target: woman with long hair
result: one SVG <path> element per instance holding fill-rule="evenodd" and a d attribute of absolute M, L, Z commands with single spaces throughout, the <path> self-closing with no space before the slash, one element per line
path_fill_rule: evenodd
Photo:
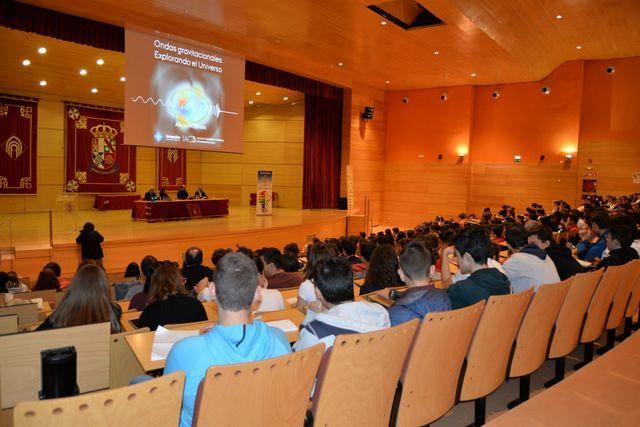
<path fill-rule="evenodd" d="M 151 281 L 155 268 L 159 265 L 157 259 L 151 255 L 147 255 L 143 259 L 140 266 L 142 274 L 144 277 L 144 285 L 141 292 L 138 292 L 132 295 L 133 289 L 125 295 L 125 299 L 130 299 L 129 310 L 135 309 L 133 310 L 142 311 L 146 307 L 149 302 L 150 296 Z"/>
<path fill-rule="evenodd" d="M 60 287 L 57 276 L 53 270 L 48 268 L 44 268 L 39 274 L 38 278 L 35 284 L 31 291 L 56 290 L 60 290 Z"/>
<path fill-rule="evenodd" d="M 304 279 L 298 290 L 297 308 L 301 308 L 315 301 L 316 301 L 315 285 L 313 281 L 314 279 L 314 272 L 318 263 L 323 260 L 327 259 L 332 256 L 329 248 L 327 248 L 325 244 L 320 243 L 308 247 L 307 252 L 307 262 Z"/>
<path fill-rule="evenodd" d="M 372 254 L 365 278 L 365 283 L 360 290 L 360 294 L 363 295 L 389 287 L 403 285 L 398 273 L 399 264 L 397 254 L 392 245 L 384 244 L 377 247 Z"/>
<path fill-rule="evenodd" d="M 72 280 L 64 296 L 56 309 L 36 330 L 42 330 L 75 326 L 107 322 L 111 322 L 111 332 L 116 333 L 121 331 L 119 320 L 121 312 L 118 305 L 111 305 L 108 279 L 103 269 L 95 263 L 87 263 L 79 268 Z"/>
<path fill-rule="evenodd" d="M 201 302 L 187 295 L 182 276 L 176 263 L 165 261 L 160 263 L 155 270 L 151 279 L 150 298 L 149 303 L 144 309 L 139 319 L 140 328 L 147 326 L 152 330 L 156 330 L 158 326 L 168 324 L 187 323 L 207 320 L 207 314 Z"/>

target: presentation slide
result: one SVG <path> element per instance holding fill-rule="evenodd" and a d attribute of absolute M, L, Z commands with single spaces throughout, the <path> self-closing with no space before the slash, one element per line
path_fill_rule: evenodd
<path fill-rule="evenodd" d="M 178 148 L 238 153 L 243 153 L 244 85 L 245 62 L 243 58 L 227 53 L 194 45 L 156 34 L 149 34 L 127 29 L 125 35 L 126 80 L 125 85 L 125 123 L 124 144 L 131 145 Z"/>

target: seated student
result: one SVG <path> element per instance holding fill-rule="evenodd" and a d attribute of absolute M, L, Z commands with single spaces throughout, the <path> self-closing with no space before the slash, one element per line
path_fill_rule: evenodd
<path fill-rule="evenodd" d="M 529 232 L 528 240 L 529 244 L 534 244 L 539 248 L 545 251 L 555 265 L 560 280 L 564 280 L 578 273 L 581 273 L 586 271 L 572 255 L 571 250 L 565 246 L 558 245 L 553 240 L 551 230 L 546 227 L 540 225 Z"/>
<path fill-rule="evenodd" d="M 578 258 L 587 261 L 593 261 L 597 258 L 601 258 L 604 250 L 606 249 L 606 236 L 608 233 L 608 229 L 610 226 L 610 221 L 608 213 L 603 211 L 599 211 L 592 216 L 590 221 L 591 225 L 591 233 L 585 233 L 585 234 L 582 240 L 576 247 L 578 250 Z M 597 237 L 597 241 L 593 244 L 591 240 L 595 236 Z"/>
<path fill-rule="evenodd" d="M 221 258 L 225 256 L 228 252 L 229 253 L 233 251 L 230 249 L 219 248 L 214 250 L 211 256 L 211 262 L 214 269 L 215 269 L 217 265 Z"/>
<path fill-rule="evenodd" d="M 189 198 L 189 194 L 186 189 L 184 185 L 181 185 L 180 188 L 177 193 L 177 196 L 176 196 L 178 200 L 186 200 Z"/>
<path fill-rule="evenodd" d="M 259 255 L 264 264 L 264 271 L 268 281 L 268 288 L 273 289 L 281 289 L 285 288 L 298 287 L 304 279 L 301 274 L 297 272 L 285 272 L 284 269 L 283 257 L 281 253 L 277 248 L 268 247 L 260 250 Z"/>
<path fill-rule="evenodd" d="M 452 305 L 452 310 L 472 305 L 493 295 L 505 295 L 510 293 L 510 285 L 508 277 L 496 269 L 487 267 L 487 261 L 491 252 L 491 244 L 488 232 L 483 228 L 476 226 L 472 226 L 460 230 L 454 240 L 455 253 L 460 271 L 464 274 L 471 274 L 468 278 L 449 286 L 443 283 Z"/>
<path fill-rule="evenodd" d="M 19 293 L 30 292 L 29 287 L 23 283 L 21 281 L 19 277 L 16 272 L 12 271 L 7 273 L 7 280 L 5 284 L 10 294 Z"/>
<path fill-rule="evenodd" d="M 195 193 L 194 194 L 194 198 L 197 199 L 206 199 L 208 198 L 207 195 L 203 189 L 201 185 L 199 185 Z"/>
<path fill-rule="evenodd" d="M 446 291 L 434 287 L 430 282 L 429 273 L 432 265 L 430 253 L 421 243 L 413 241 L 404 246 L 399 255 L 399 276 L 409 289 L 403 293 L 388 310 L 391 326 L 395 326 L 415 318 L 423 319 L 425 315 L 431 312 L 447 311 L 451 309 L 451 304 Z"/>
<path fill-rule="evenodd" d="M 152 186 L 144 195 L 144 200 L 147 201 L 157 201 L 159 198 L 153 187 Z"/>
<path fill-rule="evenodd" d="M 144 283 L 140 279 L 141 274 L 139 264 L 132 262 L 128 264 L 124 274 L 123 280 L 112 284 L 115 289 L 115 299 L 120 300 L 124 299 L 128 292 L 134 287 L 138 287 L 140 291 L 144 288 Z"/>
<path fill-rule="evenodd" d="M 290 253 L 284 252 L 282 258 L 283 256 L 283 270 L 286 272 L 294 273 L 299 271 L 303 266 L 299 261 L 297 257 Z"/>
<path fill-rule="evenodd" d="M 258 285 L 259 275 L 255 264 L 243 253 L 228 253 L 219 261 L 215 274 L 213 288 L 218 307 L 218 320 L 216 325 L 204 334 L 182 340 L 175 344 L 168 355 L 164 372 L 168 374 L 181 370 L 186 373 L 186 378 L 180 422 L 180 427 L 191 427 L 192 419 L 198 387 L 208 368 L 212 366 L 257 361 L 280 356 L 292 352 L 287 337 L 281 330 L 268 326 L 260 320 L 251 321 L 251 307 L 258 302 L 260 292 Z"/>
<path fill-rule="evenodd" d="M 122 311 L 118 305 L 110 303 L 109 296 L 109 285 L 107 277 L 103 269 L 92 261 L 78 268 L 65 294 L 56 309 L 36 330 L 43 330 L 84 325 L 97 323 L 110 322 L 112 334 L 121 332 L 121 327 L 119 321 Z"/>
<path fill-rule="evenodd" d="M 145 307 L 139 319 L 139 327 L 149 327 L 152 331 L 167 324 L 189 323 L 207 320 L 207 314 L 200 301 L 187 295 L 182 282 L 180 271 L 176 263 L 164 261 L 156 268 L 151 279 L 150 298 L 149 304 Z"/>
<path fill-rule="evenodd" d="M 130 303 L 128 309 L 133 310 L 142 311 L 148 303 L 150 298 L 150 293 L 151 280 L 154 270 L 158 266 L 158 262 L 156 258 L 150 255 L 146 255 L 141 262 L 141 269 L 144 279 L 144 285 L 141 287 L 137 286 L 131 288 L 124 298 L 130 300 Z"/>
<path fill-rule="evenodd" d="M 504 227 L 501 223 L 497 225 L 493 225 L 491 228 L 491 241 L 496 244 L 500 244 L 504 242 L 505 240 L 503 236 Z"/>
<path fill-rule="evenodd" d="M 161 188 L 160 190 L 159 197 L 158 195 L 159 200 L 171 200 L 171 199 L 165 188 Z"/>
<path fill-rule="evenodd" d="M 9 293 L 8 288 L 7 290 L 6 284 L 8 280 L 8 274 L 5 272 L 1 272 L 0 270 L 0 293 L 3 294 Z"/>
<path fill-rule="evenodd" d="M 384 244 L 379 246 L 374 250 L 369 264 L 367 270 L 365 278 L 365 284 L 361 287 L 360 294 L 362 295 L 384 289 L 388 287 L 392 287 L 401 285 L 401 281 L 398 272 L 398 257 L 392 245 Z"/>
<path fill-rule="evenodd" d="M 516 225 L 508 228 L 506 231 L 506 241 L 509 248 L 513 254 L 503 263 L 503 268 L 506 274 L 509 279 L 514 293 L 518 293 L 533 287 L 536 291 L 540 285 L 555 283 L 561 282 L 555 265 L 550 256 L 542 249 L 528 240 L 528 232 L 520 226 Z M 531 229 L 532 231 L 541 226 L 537 224 Z"/>
<path fill-rule="evenodd" d="M 363 260 L 356 255 L 357 247 L 357 239 L 350 237 L 342 237 L 339 242 L 339 247 L 346 258 L 350 265 L 362 264 Z"/>
<path fill-rule="evenodd" d="M 48 262 L 44 267 L 44 269 L 52 269 L 55 274 L 57 278 L 59 285 L 59 289 L 64 289 L 70 284 L 70 280 L 61 278 L 61 268 L 59 264 L 55 262 Z"/>
<path fill-rule="evenodd" d="M 364 259 L 364 263 L 369 264 L 371 260 L 372 254 L 376 247 L 375 243 L 367 239 L 361 239 L 359 244 L 360 248 L 360 254 L 363 259 Z"/>
<path fill-rule="evenodd" d="M 606 238 L 607 249 L 609 250 L 609 256 L 601 260 L 596 266 L 597 269 L 626 264 L 628 262 L 639 258 L 638 252 L 631 247 L 634 235 L 634 229 L 624 224 L 616 224 L 611 226 L 607 235 Z"/>
<path fill-rule="evenodd" d="M 204 256 L 202 250 L 197 247 L 191 247 L 186 250 L 184 265 L 181 272 L 186 281 L 185 284 L 186 291 L 192 291 L 195 285 L 205 277 L 210 281 L 213 279 L 213 272 L 209 267 L 202 265 Z"/>
<path fill-rule="evenodd" d="M 35 284 L 32 289 L 32 291 L 55 290 L 57 291 L 60 290 L 60 286 L 54 271 L 48 268 L 44 268 L 40 273 Z"/>
<path fill-rule="evenodd" d="M 314 281 L 314 275 L 316 267 L 318 263 L 332 256 L 324 244 L 316 244 L 308 247 L 307 252 L 307 260 L 308 260 L 305 271 L 304 280 L 301 284 L 298 290 L 298 298 L 296 306 L 297 308 L 301 308 L 317 300 Z"/>
<path fill-rule="evenodd" d="M 311 305 L 302 324 L 298 339 L 294 346 L 294 350 L 301 350 L 321 342 L 325 343 L 326 348 L 332 347 L 336 336 L 341 334 L 371 332 L 390 327 L 389 316 L 385 308 L 380 305 L 361 300 L 354 302 L 353 281 L 353 274 L 349 264 L 344 258 L 332 257 L 320 262 L 317 266 L 314 274 L 316 286 L 316 293 L 317 301 Z"/>

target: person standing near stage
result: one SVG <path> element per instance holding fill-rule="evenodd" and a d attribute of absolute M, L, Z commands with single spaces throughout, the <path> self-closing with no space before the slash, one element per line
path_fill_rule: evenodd
<path fill-rule="evenodd" d="M 76 239 L 76 243 L 81 245 L 81 252 L 82 260 L 94 260 L 102 266 L 103 256 L 104 256 L 101 244 L 104 240 L 103 236 L 96 230 L 94 224 L 87 222 L 84 225 L 79 235 Z"/>
<path fill-rule="evenodd" d="M 180 200 L 186 200 L 189 198 L 189 194 L 186 189 L 184 185 L 182 185 L 178 191 L 177 194 L 177 199 Z"/>

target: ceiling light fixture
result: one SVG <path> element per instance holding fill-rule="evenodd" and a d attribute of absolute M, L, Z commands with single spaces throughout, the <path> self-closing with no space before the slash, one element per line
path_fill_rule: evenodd
<path fill-rule="evenodd" d="M 79 74 L 83 76 L 87 74 L 87 70 L 85 69 L 80 69 Z"/>
<path fill-rule="evenodd" d="M 343 62 L 338 62 L 338 66 L 342 66 L 341 67 L 344 65 Z"/>
<path fill-rule="evenodd" d="M 286 96 L 284 96 L 283 99 L 285 101 L 287 101 L 289 98 Z"/>
<path fill-rule="evenodd" d="M 388 79 L 387 81 L 386 79 L 385 84 L 390 84 L 391 83 Z"/>
<path fill-rule="evenodd" d="M 254 102 L 253 100 L 249 100 L 248 102 L 251 106 Z"/>
<path fill-rule="evenodd" d="M 24 66 L 28 66 L 32 63 L 31 62 L 29 59 L 25 59 L 22 61 L 22 65 Z"/>
<path fill-rule="evenodd" d="M 47 51 L 48 50 L 44 47 L 40 47 L 39 49 L 38 47 L 38 53 L 41 54 L 45 54 Z"/>
<path fill-rule="evenodd" d="M 564 17 L 563 16 L 559 14 L 554 17 L 558 20 L 560 20 Z"/>
<path fill-rule="evenodd" d="M 256 91 L 256 96 L 260 96 L 262 94 L 259 90 L 257 93 Z"/>
<path fill-rule="evenodd" d="M 92 87 L 91 92 L 95 94 L 96 92 L 97 94 L 98 90 L 97 88 L 93 88 Z"/>
<path fill-rule="evenodd" d="M 476 77 L 477 74 L 475 73 L 471 73 L 471 77 Z"/>
<path fill-rule="evenodd" d="M 582 46 L 581 45 L 577 45 L 576 48 L 577 50 L 581 50 L 582 48 Z"/>
<path fill-rule="evenodd" d="M 436 50 L 436 51 L 433 52 L 434 55 L 439 55 L 440 52 Z"/>
<path fill-rule="evenodd" d="M 105 61 L 103 59 L 99 58 L 98 60 L 97 58 L 96 64 L 99 65 L 103 65 Z"/>
<path fill-rule="evenodd" d="M 384 20 L 380 22 L 380 25 L 385 26 L 387 25 L 387 21 L 384 21 Z"/>
<path fill-rule="evenodd" d="M 41 80 L 39 83 L 39 85 L 44 87 L 45 85 L 46 87 L 47 83 L 45 80 Z"/>
<path fill-rule="evenodd" d="M 123 76 L 119 78 L 121 79 L 120 80 L 121 82 L 125 82 L 126 80 L 127 79 Z"/>

